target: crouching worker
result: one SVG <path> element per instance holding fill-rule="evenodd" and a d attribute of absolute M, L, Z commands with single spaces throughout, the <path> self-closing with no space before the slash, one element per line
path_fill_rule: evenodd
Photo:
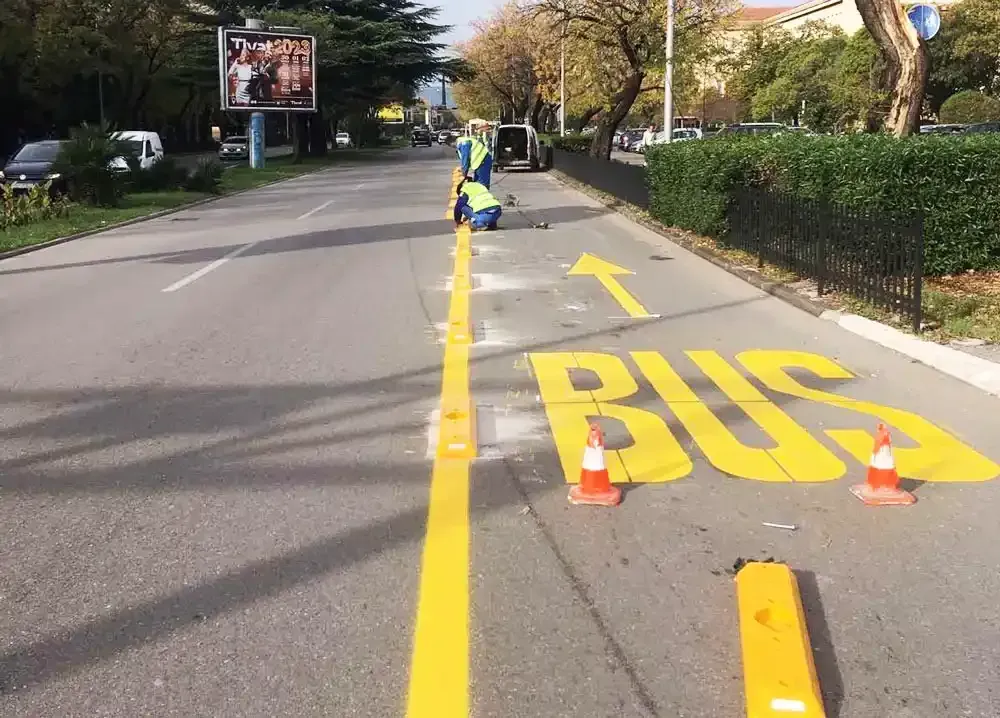
<path fill-rule="evenodd" d="M 454 212 L 454 218 L 456 225 L 462 224 L 464 220 L 468 219 L 472 228 L 476 230 L 488 229 L 495 230 L 502 213 L 501 204 L 490 192 L 485 186 L 479 183 L 467 180 L 459 184 Z"/>

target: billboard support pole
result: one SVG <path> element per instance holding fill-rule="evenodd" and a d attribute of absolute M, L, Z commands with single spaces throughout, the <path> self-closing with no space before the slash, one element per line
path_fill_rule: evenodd
<path fill-rule="evenodd" d="M 252 169 L 263 169 L 265 162 L 265 115 L 261 112 L 252 112 L 250 116 L 249 146 L 250 154 L 249 162 Z M 265 30 L 266 26 L 263 20 L 255 18 L 247 18 L 244 25 L 249 29 Z"/>

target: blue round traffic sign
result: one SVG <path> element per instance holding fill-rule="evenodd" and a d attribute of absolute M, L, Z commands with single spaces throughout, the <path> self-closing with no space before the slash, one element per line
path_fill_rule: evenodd
<path fill-rule="evenodd" d="M 929 40 L 938 34 L 941 26 L 941 17 L 939 11 L 935 6 L 927 4 L 918 4 L 911 7 L 907 14 L 922 39 Z"/>

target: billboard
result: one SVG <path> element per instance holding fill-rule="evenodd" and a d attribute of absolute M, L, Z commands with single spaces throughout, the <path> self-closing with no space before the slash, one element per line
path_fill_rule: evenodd
<path fill-rule="evenodd" d="M 377 112 L 377 118 L 384 123 L 404 123 L 404 109 L 402 105 L 390 105 L 380 108 Z"/>
<path fill-rule="evenodd" d="M 271 111 L 317 111 L 315 38 L 311 36 L 243 28 L 219 28 L 220 85 L 222 110 Z"/>

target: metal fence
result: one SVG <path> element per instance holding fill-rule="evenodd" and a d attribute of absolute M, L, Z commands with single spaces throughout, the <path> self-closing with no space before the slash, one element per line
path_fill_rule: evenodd
<path fill-rule="evenodd" d="M 920 215 L 908 220 L 897 220 L 861 210 L 818 201 L 805 200 L 765 191 L 746 189 L 733 194 L 728 209 L 728 233 L 721 239 L 724 244 L 756 255 L 760 267 L 767 262 L 815 279 L 820 296 L 832 288 L 910 319 L 915 332 L 921 331 L 921 291 L 923 272 L 923 223 Z"/>
<path fill-rule="evenodd" d="M 588 154 L 571 152 L 549 148 L 548 166 L 561 172 L 575 180 L 630 204 L 647 210 L 649 206 L 649 193 L 646 181 L 646 170 L 644 166 L 594 158 Z"/>

